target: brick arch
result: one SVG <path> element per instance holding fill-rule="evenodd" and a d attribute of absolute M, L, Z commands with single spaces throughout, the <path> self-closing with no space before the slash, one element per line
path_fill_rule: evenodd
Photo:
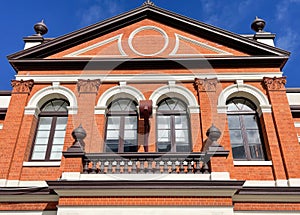
<path fill-rule="evenodd" d="M 70 104 L 70 106 L 68 106 L 68 113 L 71 114 L 77 114 L 77 100 L 75 94 L 69 89 L 65 87 L 61 86 L 50 86 L 40 90 L 34 94 L 28 103 L 28 104 L 25 108 L 25 114 L 32 115 L 38 115 L 41 106 L 46 102 L 52 99 L 56 98 L 60 98 L 68 100 Z"/>
<path fill-rule="evenodd" d="M 128 98 L 133 100 L 139 103 L 140 100 L 145 100 L 145 98 L 143 94 L 137 89 L 131 86 L 123 85 L 121 86 L 116 86 L 109 89 L 104 92 L 100 97 L 95 108 L 95 114 L 104 114 L 107 107 L 113 100 L 120 98 Z"/>
<path fill-rule="evenodd" d="M 167 97 L 175 97 L 180 99 L 185 102 L 188 106 L 190 113 L 199 113 L 199 106 L 197 100 L 191 91 L 186 88 L 182 86 L 174 85 L 165 85 L 167 86 L 163 86 L 155 90 L 152 94 L 149 99 L 153 101 L 153 105 L 155 109 L 157 105 L 161 100 L 162 100 Z"/>
<path fill-rule="evenodd" d="M 263 94 L 260 90 L 253 86 L 247 84 L 239 83 L 241 84 L 237 84 L 229 86 L 223 90 L 219 96 L 218 100 L 218 104 L 217 109 L 218 107 L 218 113 L 226 113 L 227 111 L 227 106 L 226 104 L 227 100 L 233 97 L 242 97 L 246 98 L 250 100 L 255 104 L 258 109 L 257 110 L 260 114 L 266 112 L 271 112 L 271 106 L 269 103 L 268 99 L 265 94 Z"/>

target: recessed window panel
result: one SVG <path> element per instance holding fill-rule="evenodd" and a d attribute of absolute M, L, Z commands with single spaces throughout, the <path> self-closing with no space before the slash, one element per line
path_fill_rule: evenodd
<path fill-rule="evenodd" d="M 243 160 L 263 160 L 265 159 L 263 147 L 262 142 L 262 138 L 261 133 L 258 122 L 258 116 L 255 105 L 250 101 L 246 99 L 242 98 L 236 98 L 228 101 L 228 110 L 227 114 L 228 118 L 228 124 L 230 135 L 230 140 L 234 159 Z"/>
<path fill-rule="evenodd" d="M 68 104 L 65 100 L 59 99 L 55 99 L 50 101 L 49 101 L 42 107 L 39 115 L 38 124 L 35 137 L 34 144 L 31 155 L 31 160 L 60 160 L 61 158 L 66 130 L 67 123 L 68 119 L 67 114 L 67 108 Z"/>
<path fill-rule="evenodd" d="M 190 124 L 187 111 L 187 107 L 185 103 L 180 100 L 176 98 L 168 98 L 158 103 L 156 124 L 157 126 L 157 148 L 158 152 L 190 152 L 190 128 L 189 124 Z"/>

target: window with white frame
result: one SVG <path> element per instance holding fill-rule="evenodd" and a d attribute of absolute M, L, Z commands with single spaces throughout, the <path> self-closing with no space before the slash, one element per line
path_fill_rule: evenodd
<path fill-rule="evenodd" d="M 30 160 L 35 161 L 46 161 L 59 160 L 61 159 L 65 136 L 68 117 L 68 112 L 67 110 L 68 102 L 62 99 L 53 99 L 44 104 L 41 108 L 41 111 L 38 118 L 38 124 L 35 136 L 34 143 L 31 154 Z"/>

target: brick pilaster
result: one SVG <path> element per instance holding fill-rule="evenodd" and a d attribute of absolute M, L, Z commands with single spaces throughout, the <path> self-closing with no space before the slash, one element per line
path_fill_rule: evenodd
<path fill-rule="evenodd" d="M 299 158 L 300 150 L 296 131 L 293 125 L 294 124 L 289 105 L 286 94 L 285 84 L 287 78 L 283 77 L 276 78 L 278 77 L 271 78 L 265 77 L 263 83 L 267 91 L 270 102 L 271 103 L 273 112 L 272 112 L 278 139 L 280 145 L 281 155 L 283 158 L 286 173 L 288 178 L 300 178 L 300 173 Z"/>
<path fill-rule="evenodd" d="M 2 134 L 0 138 L 1 158 L 0 179 L 7 179 L 9 171 L 10 171 L 14 152 L 16 148 L 17 143 L 20 136 L 21 127 L 24 116 L 24 110 L 27 103 L 28 97 L 34 84 L 33 80 L 26 80 L 28 81 L 19 80 L 21 81 L 13 80 L 12 79 L 11 84 L 13 88 L 10 102 L 3 127 Z"/>
<path fill-rule="evenodd" d="M 85 140 L 85 145 L 86 143 L 85 150 L 87 152 L 100 152 L 100 147 L 98 143 L 100 138 L 96 121 L 94 113 L 94 109 L 96 100 L 96 96 L 100 85 L 100 79 L 91 80 L 87 80 L 79 79 L 77 83 L 78 97 L 78 113 L 75 119 L 75 127 L 81 124 L 87 132 L 87 136 Z"/>

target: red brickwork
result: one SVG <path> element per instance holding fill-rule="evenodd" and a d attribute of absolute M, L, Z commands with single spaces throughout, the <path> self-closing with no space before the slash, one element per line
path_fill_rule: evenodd
<path fill-rule="evenodd" d="M 94 206 L 126 206 L 124 205 L 131 206 L 178 206 L 182 205 L 189 206 L 232 206 L 232 199 L 229 197 L 140 197 L 136 196 L 128 197 L 121 196 L 123 197 L 60 197 L 59 202 L 59 206 L 77 205 Z"/>
<path fill-rule="evenodd" d="M 24 203 L 18 202 L 5 203 L 1 202 L 0 205 L 0 211 L 6 211 L 4 210 L 13 211 L 32 211 L 57 210 L 56 205 L 57 207 L 57 202 L 36 202 L 32 203 L 28 202 Z"/>
<path fill-rule="evenodd" d="M 252 203 L 234 203 L 234 210 L 237 211 L 246 211 L 244 210 L 251 211 L 291 211 L 295 211 L 300 210 L 300 203 L 294 202 L 296 203 L 272 203 L 268 202 L 262 203 L 250 202 Z"/>

